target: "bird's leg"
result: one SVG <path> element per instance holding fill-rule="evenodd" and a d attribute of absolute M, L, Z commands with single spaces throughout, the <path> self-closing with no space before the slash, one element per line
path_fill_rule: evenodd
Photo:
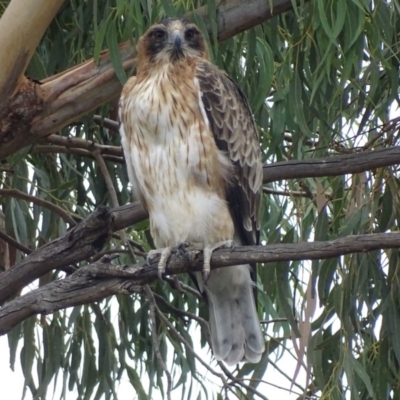
<path fill-rule="evenodd" d="M 164 247 L 166 248 L 150 250 L 146 258 L 147 263 L 149 264 L 153 258 L 154 258 L 158 255 L 160 255 L 160 259 L 158 265 L 158 275 L 161 280 L 162 276 L 165 272 L 167 262 L 172 253 L 175 248 L 173 247 Z"/>
<path fill-rule="evenodd" d="M 217 249 L 222 247 L 233 248 L 234 243 L 233 240 L 227 240 L 225 241 L 221 241 L 216 243 L 212 245 L 208 245 L 204 246 L 203 251 L 203 259 L 204 257 L 203 269 L 202 274 L 204 283 L 206 283 L 210 275 L 211 268 L 210 267 L 210 262 L 213 251 Z"/>

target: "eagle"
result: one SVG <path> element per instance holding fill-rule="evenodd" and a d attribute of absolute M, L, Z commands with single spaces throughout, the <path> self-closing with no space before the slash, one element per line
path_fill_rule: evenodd
<path fill-rule="evenodd" d="M 249 105 L 243 92 L 236 83 L 209 61 L 208 49 L 203 34 L 194 23 L 180 19 L 164 19 L 150 27 L 137 43 L 137 65 L 136 76 L 130 78 L 123 88 L 119 105 L 120 135 L 129 177 L 134 193 L 149 212 L 151 234 L 156 248 L 150 255 L 161 254 L 158 268 L 160 276 L 164 273 L 168 259 L 173 250 L 185 244 L 203 251 L 204 264 L 202 273 L 196 273 L 196 278 L 209 306 L 211 342 L 215 358 L 231 365 L 244 361 L 258 363 L 264 351 L 264 340 L 257 314 L 253 290 L 252 269 L 248 264 L 210 270 L 210 261 L 213 250 L 224 246 L 257 244 L 259 240 L 259 215 L 262 179 L 261 153 L 256 126 Z"/>

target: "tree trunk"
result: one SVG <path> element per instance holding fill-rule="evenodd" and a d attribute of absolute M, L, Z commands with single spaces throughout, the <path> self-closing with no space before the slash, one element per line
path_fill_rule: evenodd
<path fill-rule="evenodd" d="M 0 25 L 0 36 L 1 40 L 0 53 L 0 59 L 2 64 L 0 70 L 0 112 L 7 105 L 9 98 L 27 83 L 23 76 L 28 65 L 45 31 L 61 6 L 65 0 L 38 0 L 34 1 L 18 0 L 12 0 L 5 11 L 1 18 Z"/>

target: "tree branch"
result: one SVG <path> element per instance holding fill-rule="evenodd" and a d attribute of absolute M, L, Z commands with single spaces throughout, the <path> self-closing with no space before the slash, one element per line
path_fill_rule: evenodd
<path fill-rule="evenodd" d="M 30 254 L 34 251 L 33 250 L 23 245 L 17 241 L 13 238 L 6 234 L 4 231 L 0 230 L 0 239 L 1 239 L 5 242 L 13 246 L 17 249 L 26 254 Z"/>
<path fill-rule="evenodd" d="M 0 304 L 2 303 L 28 284 L 50 271 L 83 260 L 100 251 L 104 245 L 110 238 L 112 231 L 113 216 L 106 207 L 99 207 L 96 211 L 91 214 L 84 220 L 70 230 L 64 236 L 46 244 L 26 257 L 12 268 L 4 272 L 0 276 Z"/>
<path fill-rule="evenodd" d="M 240 0 L 223 1 L 217 8 L 217 19 L 218 33 L 217 38 L 219 42 L 226 40 L 263 22 L 275 16 L 292 9 L 292 2 L 285 0 L 274 0 L 271 8 L 271 2 L 263 0 L 252 0 L 244 2 Z M 211 31 L 209 20 L 209 14 L 207 6 L 203 6 L 185 16 L 188 19 L 193 19 L 193 15 L 196 14 L 204 19 L 209 32 Z"/>
<path fill-rule="evenodd" d="M 10 196 L 10 197 L 22 199 L 37 205 L 48 209 L 52 211 L 59 216 L 66 222 L 73 226 L 77 225 L 72 216 L 67 211 L 62 208 L 51 202 L 38 197 L 29 195 L 23 192 L 16 189 L 0 189 L 0 195 L 6 196 Z"/>
<path fill-rule="evenodd" d="M 270 194 L 282 196 L 293 197 L 305 197 L 309 198 L 310 197 L 308 193 L 299 191 L 278 190 L 276 190 L 264 187 L 262 189 L 263 193 L 268 194 L 266 195 Z"/>
<path fill-rule="evenodd" d="M 93 154 L 100 168 L 102 174 L 105 181 L 106 185 L 110 198 L 112 206 L 116 208 L 119 206 L 117 194 L 109 171 L 102 155 L 101 154 L 99 149 L 94 149 Z M 132 262 L 136 263 L 136 258 L 134 253 L 130 245 L 125 231 L 122 230 L 117 234 L 129 251 Z"/>
<path fill-rule="evenodd" d="M 106 154 L 115 156 L 120 157 L 123 155 L 121 146 L 116 146 L 104 145 L 91 141 L 79 138 L 71 137 L 66 137 L 54 134 L 46 138 L 49 143 L 60 146 L 64 146 L 68 148 L 78 148 L 85 149 L 91 152 L 97 149 L 101 155 Z"/>
<path fill-rule="evenodd" d="M 400 147 L 391 147 L 381 149 L 351 154 L 321 158 L 301 160 L 294 160 L 281 162 L 265 165 L 263 169 L 263 182 L 266 183 L 288 179 L 316 177 L 330 176 L 334 176 L 357 173 L 398 164 L 400 163 Z"/>
<path fill-rule="evenodd" d="M 81 148 L 75 147 L 69 147 L 53 145 L 35 145 L 31 151 L 33 153 L 61 153 L 74 154 L 93 159 L 96 159 L 91 152 L 87 150 Z M 115 163 L 124 164 L 124 160 L 121 153 L 121 157 L 109 155 L 107 154 L 103 154 L 103 158 L 108 161 Z"/>
<path fill-rule="evenodd" d="M 49 314 L 64 308 L 103 300 L 107 297 L 120 293 L 125 294 L 141 290 L 142 286 L 158 279 L 157 258 L 149 265 L 143 262 L 132 265 L 112 265 L 106 257 L 101 260 L 84 267 L 62 280 L 52 282 L 28 293 L 5 304 L 0 310 L 0 335 L 8 332 L 18 323 L 35 314 Z M 324 259 L 337 257 L 347 254 L 365 252 L 381 249 L 400 248 L 400 232 L 389 233 L 372 234 L 349 236 L 325 242 L 300 243 L 294 244 L 274 244 L 263 246 L 254 246 L 238 247 L 234 249 L 218 249 L 212 254 L 211 269 L 251 263 L 268 263 L 282 261 Z M 167 274 L 172 275 L 186 272 L 201 271 L 203 263 L 202 253 L 182 254 L 178 252 L 172 255 L 167 267 Z"/>
<path fill-rule="evenodd" d="M 103 118 L 99 115 L 94 115 L 93 117 L 93 121 L 98 125 L 106 128 L 110 131 L 114 133 L 119 134 L 119 123 L 116 121 L 112 119 L 107 118 Z"/>
<path fill-rule="evenodd" d="M 371 150 L 341 155 L 301 160 L 294 160 L 272 163 L 263 165 L 263 184 L 267 183 L 289 179 L 344 175 L 345 174 L 352 174 L 399 164 L 400 162 L 400 146 L 395 146 L 375 150 Z M 123 163 L 122 148 L 117 146 L 112 146 L 102 145 L 77 138 L 68 138 L 55 135 L 51 135 L 52 138 L 57 137 L 56 141 L 63 144 L 66 147 L 52 146 L 35 146 L 33 151 L 42 152 L 69 152 L 92 158 L 94 158 L 93 154 L 85 149 L 98 148 L 105 159 L 114 162 Z"/>

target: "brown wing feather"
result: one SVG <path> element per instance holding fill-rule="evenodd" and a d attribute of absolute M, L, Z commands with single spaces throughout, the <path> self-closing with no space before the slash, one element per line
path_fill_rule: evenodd
<path fill-rule="evenodd" d="M 234 167 L 234 182 L 227 187 L 227 197 L 237 233 L 244 245 L 259 244 L 259 216 L 261 196 L 262 174 L 261 154 L 256 126 L 248 103 L 244 94 L 237 84 L 216 67 L 208 62 L 202 61 L 197 64 L 196 74 L 201 92 L 201 98 L 209 121 L 210 127 L 220 150 L 226 151 Z"/>

